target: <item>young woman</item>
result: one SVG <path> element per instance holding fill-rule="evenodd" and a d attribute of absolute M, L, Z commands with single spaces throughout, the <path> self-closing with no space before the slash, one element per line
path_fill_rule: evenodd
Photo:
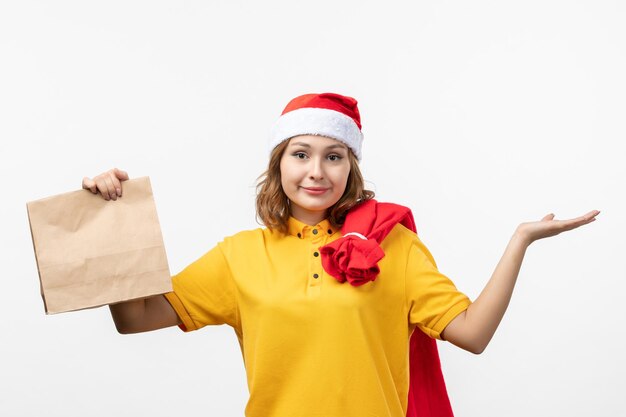
<path fill-rule="evenodd" d="M 526 248 L 533 242 L 594 221 L 599 211 L 595 210 L 572 220 L 555 220 L 552 213 L 538 221 L 519 224 L 489 282 L 473 303 L 444 275 L 440 273 L 430 252 L 417 236 L 410 210 L 402 206 L 375 202 L 373 193 L 365 189 L 358 163 L 361 156 L 362 133 L 357 102 L 353 98 L 331 93 L 301 95 L 290 101 L 272 130 L 270 163 L 258 185 L 257 214 L 266 227 L 240 232 L 223 240 L 173 278 L 173 293 L 109 306 L 119 333 L 137 333 L 176 325 L 188 332 L 208 325 L 227 324 L 234 328 L 242 350 L 250 394 L 245 415 L 251 417 L 447 416 L 452 415 L 441 376 L 434 339 L 444 340 L 473 353 L 481 353 L 490 341 L 508 305 Z M 92 178 L 83 178 L 83 187 L 111 201 L 122 197 L 122 182 L 129 177 L 124 171 L 114 169 Z"/>

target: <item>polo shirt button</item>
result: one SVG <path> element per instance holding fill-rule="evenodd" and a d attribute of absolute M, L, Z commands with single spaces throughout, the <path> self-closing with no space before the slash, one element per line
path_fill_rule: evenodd
<path fill-rule="evenodd" d="M 332 234 L 332 230 L 330 228 L 328 231 L 328 234 Z"/>
<path fill-rule="evenodd" d="M 301 233 L 297 233 L 298 238 L 301 238 Z"/>
<path fill-rule="evenodd" d="M 316 257 L 320 256 L 319 255 L 319 254 L 316 250 L 316 253 L 315 251 L 313 255 Z"/>
<path fill-rule="evenodd" d="M 316 273 L 312 275 L 314 276 L 313 277 L 316 279 L 320 276 Z"/>
<path fill-rule="evenodd" d="M 318 230 L 317 229 L 313 229 L 312 233 L 315 235 L 319 234 L 318 233 Z"/>

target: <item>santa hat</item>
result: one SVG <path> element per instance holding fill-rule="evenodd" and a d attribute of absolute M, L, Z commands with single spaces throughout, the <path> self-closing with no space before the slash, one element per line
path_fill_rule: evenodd
<path fill-rule="evenodd" d="M 354 98 L 333 93 L 323 93 L 319 94 L 305 94 L 292 99 L 287 105 L 271 131 L 269 140 L 270 150 L 274 149 L 278 144 L 295 136 L 307 134 L 326 136 L 343 142 L 352 150 L 358 160 L 361 160 L 361 151 L 363 136 L 361 129 L 360 114 L 357 106 L 357 102 Z"/>

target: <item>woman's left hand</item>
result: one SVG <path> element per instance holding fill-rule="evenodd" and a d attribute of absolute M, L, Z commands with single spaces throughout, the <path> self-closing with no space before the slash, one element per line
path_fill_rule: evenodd
<path fill-rule="evenodd" d="M 540 220 L 542 221 L 526 222 L 519 225 L 516 231 L 526 242 L 529 245 L 536 240 L 557 235 L 562 232 L 571 230 L 592 222 L 596 220 L 595 217 L 601 212 L 597 210 L 592 210 L 586 214 L 576 218 L 565 220 L 554 220 L 555 215 L 552 213 L 547 215 Z"/>

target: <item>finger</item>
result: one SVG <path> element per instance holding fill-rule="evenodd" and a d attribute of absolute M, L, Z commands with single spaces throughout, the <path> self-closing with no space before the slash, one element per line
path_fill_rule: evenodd
<path fill-rule="evenodd" d="M 555 221 L 555 225 L 563 231 L 572 229 L 588 223 L 594 220 L 596 216 L 600 213 L 598 210 L 592 210 L 584 215 L 571 219 L 565 220 Z M 555 215 L 550 214 L 546 216 L 541 220 L 551 220 L 550 217 Z"/>
<path fill-rule="evenodd" d="M 114 173 L 117 178 L 123 181 L 129 179 L 128 173 L 125 171 L 117 169 L 119 168 L 114 168 Z"/>
<path fill-rule="evenodd" d="M 574 221 L 582 223 L 580 224 L 585 224 L 596 218 L 595 217 L 599 214 L 599 211 L 595 210 L 589 212 L 582 216 L 580 216 L 574 219 L 571 220 Z"/>
<path fill-rule="evenodd" d="M 107 186 L 109 195 L 111 199 L 116 200 L 117 200 L 117 194 L 115 188 L 115 187 L 111 178 L 108 174 L 104 176 L 104 182 L 105 180 Z"/>
<path fill-rule="evenodd" d="M 595 220 L 595 217 L 590 217 L 582 216 L 577 218 L 563 221 L 561 226 L 562 230 L 571 230 L 577 228 L 581 226 L 589 223 Z"/>
<path fill-rule="evenodd" d="M 541 221 L 548 221 L 554 219 L 555 215 L 552 213 L 549 214 L 543 217 Z"/>
<path fill-rule="evenodd" d="M 97 193 L 97 189 L 95 181 L 87 177 L 85 177 L 84 176 L 82 185 L 83 189 L 87 189 L 91 191 L 91 192 L 95 194 Z"/>
<path fill-rule="evenodd" d="M 121 183 L 117 177 L 114 173 L 110 173 L 109 176 L 114 188 L 114 192 L 116 196 L 117 197 L 121 197 L 121 193 L 122 189 Z"/>
<path fill-rule="evenodd" d="M 103 177 L 98 177 L 94 180 L 96 180 L 97 187 L 104 199 L 108 201 L 110 198 L 107 185 Z"/>

